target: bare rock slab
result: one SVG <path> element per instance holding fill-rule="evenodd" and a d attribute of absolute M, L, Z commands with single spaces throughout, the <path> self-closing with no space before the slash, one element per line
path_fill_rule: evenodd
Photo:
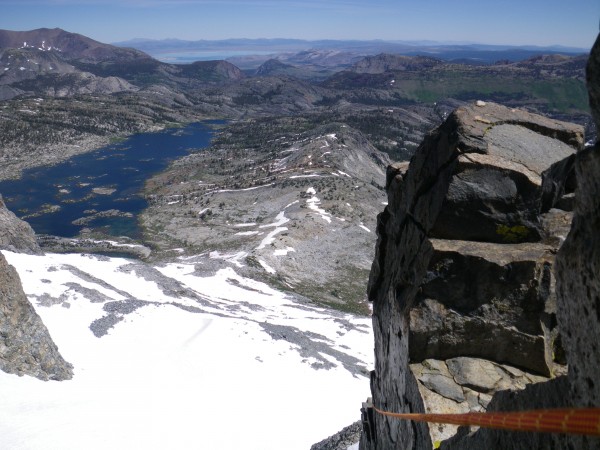
<path fill-rule="evenodd" d="M 434 250 L 427 273 L 410 314 L 410 358 L 413 363 L 429 358 L 446 359 L 461 356 L 479 357 L 522 368 L 549 377 L 553 368 L 557 331 L 555 323 L 556 302 L 552 269 L 555 247 L 541 243 L 502 244 L 431 239 Z"/>
<path fill-rule="evenodd" d="M 437 238 L 506 243 L 517 242 L 534 242 L 541 239 L 542 232 L 538 217 L 543 207 L 552 207 L 547 202 L 557 201 L 564 189 L 574 153 L 583 146 L 583 130 L 578 126 L 555 121 L 521 111 L 488 103 L 483 106 L 464 107 L 456 111 L 457 127 L 459 133 L 458 152 L 453 174 L 441 209 L 430 235 Z"/>

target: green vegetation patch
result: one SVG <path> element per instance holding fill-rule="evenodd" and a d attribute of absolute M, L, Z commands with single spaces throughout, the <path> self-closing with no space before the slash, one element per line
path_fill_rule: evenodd
<path fill-rule="evenodd" d="M 523 225 L 519 225 L 509 226 L 503 224 L 499 224 L 496 229 L 496 233 L 501 236 L 503 241 L 507 243 L 513 243 L 522 242 L 526 240 L 530 235 L 530 231 L 527 227 Z"/>

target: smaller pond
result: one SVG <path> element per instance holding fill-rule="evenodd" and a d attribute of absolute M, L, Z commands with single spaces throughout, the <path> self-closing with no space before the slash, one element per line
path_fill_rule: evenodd
<path fill-rule="evenodd" d="M 137 134 L 120 143 L 110 145 L 91 152 L 73 157 L 67 161 L 57 165 L 26 170 L 20 179 L 0 182 L 0 191 L 8 208 L 21 218 L 30 223 L 36 233 L 68 237 L 76 236 L 84 228 L 99 229 L 107 235 L 140 238 L 140 231 L 137 224 L 137 216 L 148 204 L 140 193 L 147 179 L 166 168 L 170 162 L 191 152 L 209 146 L 214 131 L 210 126 L 226 123 L 220 120 L 191 124 L 183 128 L 164 130 L 160 132 Z"/>

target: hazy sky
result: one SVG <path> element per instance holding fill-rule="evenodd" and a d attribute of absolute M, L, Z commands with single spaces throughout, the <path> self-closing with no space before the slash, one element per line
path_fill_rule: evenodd
<path fill-rule="evenodd" d="M 463 41 L 494 44 L 560 45 L 590 48 L 598 33 L 600 17 L 600 0 L 328 0 L 45 0 L 0 0 L 0 29 L 27 30 L 43 27 L 58 27 L 108 43 L 139 37 L 159 39 L 163 38 L 198 39 L 248 38 L 357 39 Z"/>

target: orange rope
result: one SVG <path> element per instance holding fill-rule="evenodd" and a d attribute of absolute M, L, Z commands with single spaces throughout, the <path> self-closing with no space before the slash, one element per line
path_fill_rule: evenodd
<path fill-rule="evenodd" d="M 452 414 L 393 413 L 373 407 L 376 412 L 385 416 L 421 422 L 444 423 L 458 425 L 468 425 L 508 430 L 574 434 L 600 436 L 600 408 L 582 408 L 534 410 L 518 412 L 500 412 Z"/>

